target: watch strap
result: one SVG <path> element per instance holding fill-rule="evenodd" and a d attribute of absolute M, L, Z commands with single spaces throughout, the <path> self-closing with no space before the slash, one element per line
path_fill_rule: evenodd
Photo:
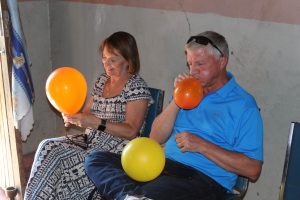
<path fill-rule="evenodd" d="M 106 124 L 107 120 L 105 119 L 101 119 L 101 121 L 97 129 L 97 130 L 101 131 L 105 131 L 106 127 Z"/>

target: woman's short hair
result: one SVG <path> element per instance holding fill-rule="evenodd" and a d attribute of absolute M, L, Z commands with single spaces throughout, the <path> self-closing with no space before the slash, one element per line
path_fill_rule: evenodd
<path fill-rule="evenodd" d="M 129 64 L 129 68 L 128 70 L 130 74 L 138 74 L 140 69 L 140 62 L 138 49 L 135 38 L 130 34 L 126 32 L 119 31 L 114 33 L 107 38 L 101 42 L 100 48 L 99 49 L 102 53 L 105 47 L 109 52 L 114 53 L 115 50 L 122 55 Z"/>

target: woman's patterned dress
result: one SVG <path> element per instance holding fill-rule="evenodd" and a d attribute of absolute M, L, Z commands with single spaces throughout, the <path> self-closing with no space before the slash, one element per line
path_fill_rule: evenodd
<path fill-rule="evenodd" d="M 92 151 L 108 151 L 120 154 L 128 141 L 124 139 L 110 135 L 110 134 L 93 129 L 87 128 L 85 134 L 79 135 L 47 139 L 43 140 L 40 144 L 36 152 L 33 165 L 28 183 L 25 191 L 24 200 L 46 199 L 81 200 L 86 199 L 94 188 L 94 186 L 85 173 L 83 164 L 86 155 Z M 103 119 L 107 119 L 108 121 L 117 123 L 125 121 L 125 112 L 127 102 L 142 99 L 147 99 L 152 102 L 152 99 L 146 83 L 139 75 L 133 75 L 127 82 L 120 95 L 109 98 L 103 98 L 102 95 L 105 82 L 110 78 L 103 73 L 96 81 L 93 89 L 92 94 L 94 100 L 91 107 L 93 114 Z M 99 194 L 95 194 L 93 199 L 101 199 Z"/>

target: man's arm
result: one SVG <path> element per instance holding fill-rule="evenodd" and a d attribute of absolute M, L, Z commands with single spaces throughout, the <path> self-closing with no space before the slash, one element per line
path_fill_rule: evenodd
<path fill-rule="evenodd" d="M 156 117 L 152 125 L 150 134 L 150 138 L 151 138 L 157 141 L 158 143 L 163 144 L 167 141 L 172 132 L 173 128 L 179 108 L 176 104 L 173 98 L 170 103 L 166 108 L 160 115 Z M 175 78 L 174 83 L 174 88 L 176 88 L 179 82 L 189 77 L 189 75 L 187 74 L 180 74 Z"/>
<path fill-rule="evenodd" d="M 170 104 L 166 107 L 162 113 L 156 117 L 152 125 L 150 136 L 150 138 L 154 139 L 155 140 L 159 143 L 162 144 L 166 142 L 172 132 L 173 128 L 179 108 L 175 103 L 173 99 Z"/>
<path fill-rule="evenodd" d="M 236 152 L 227 150 L 216 145 L 210 142 L 205 140 L 198 136 L 191 133 L 185 132 L 181 132 L 183 133 L 178 133 L 175 137 L 178 146 L 182 152 L 198 152 L 214 162 L 221 167 L 227 170 L 232 172 L 249 178 L 254 183 L 259 177 L 261 172 L 262 166 L 262 162 L 258 160 L 252 159 L 241 153 Z"/>

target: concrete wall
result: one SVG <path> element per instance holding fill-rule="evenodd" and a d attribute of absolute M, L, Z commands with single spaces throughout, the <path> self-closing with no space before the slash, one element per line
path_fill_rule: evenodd
<path fill-rule="evenodd" d="M 55 130 L 56 126 L 55 115 L 47 100 L 45 89 L 45 82 L 52 69 L 50 50 L 50 42 L 51 44 L 50 35 L 49 12 L 49 1 L 31 1 L 29 2 L 19 2 L 20 16 L 23 26 L 24 33 L 29 55 L 33 64 L 31 68 L 32 78 L 33 80 L 36 98 L 34 104 L 34 116 L 35 122 L 33 130 L 25 143 L 23 143 L 23 153 L 33 152 L 42 139 L 49 137 L 59 136 Z"/>
<path fill-rule="evenodd" d="M 98 51 L 98 43 L 113 32 L 121 30 L 130 32 L 136 37 L 140 53 L 142 66 L 141 74 L 150 86 L 165 89 L 167 99 L 172 93 L 173 79 L 180 73 L 186 71 L 183 47 L 189 36 L 207 30 L 212 30 L 222 33 L 228 40 L 231 54 L 228 68 L 236 77 L 239 83 L 255 96 L 260 107 L 264 122 L 264 153 L 265 161 L 261 177 L 257 183 L 250 185 L 246 199 L 251 200 L 259 199 L 264 200 L 277 199 L 280 185 L 290 122 L 295 121 L 300 121 L 300 70 L 299 66 L 300 60 L 299 54 L 300 50 L 300 15 L 296 12 L 300 7 L 300 2 L 293 0 L 284 1 L 284 5 L 280 0 L 248 1 L 225 0 L 220 6 L 217 0 L 210 0 L 162 1 L 139 1 L 135 0 L 119 1 L 92 0 L 54 1 L 20 1 L 21 15 L 23 19 L 24 30 L 33 64 L 32 71 L 36 92 L 36 101 L 34 107 L 36 125 L 24 148 L 24 152 L 29 152 L 35 149 L 38 143 L 42 138 L 53 137 L 64 133 L 61 119 L 57 113 L 52 111 L 46 100 L 44 88 L 47 77 L 52 69 L 62 66 L 73 66 L 79 69 L 85 76 L 90 88 L 98 74 L 103 72 Z"/>

